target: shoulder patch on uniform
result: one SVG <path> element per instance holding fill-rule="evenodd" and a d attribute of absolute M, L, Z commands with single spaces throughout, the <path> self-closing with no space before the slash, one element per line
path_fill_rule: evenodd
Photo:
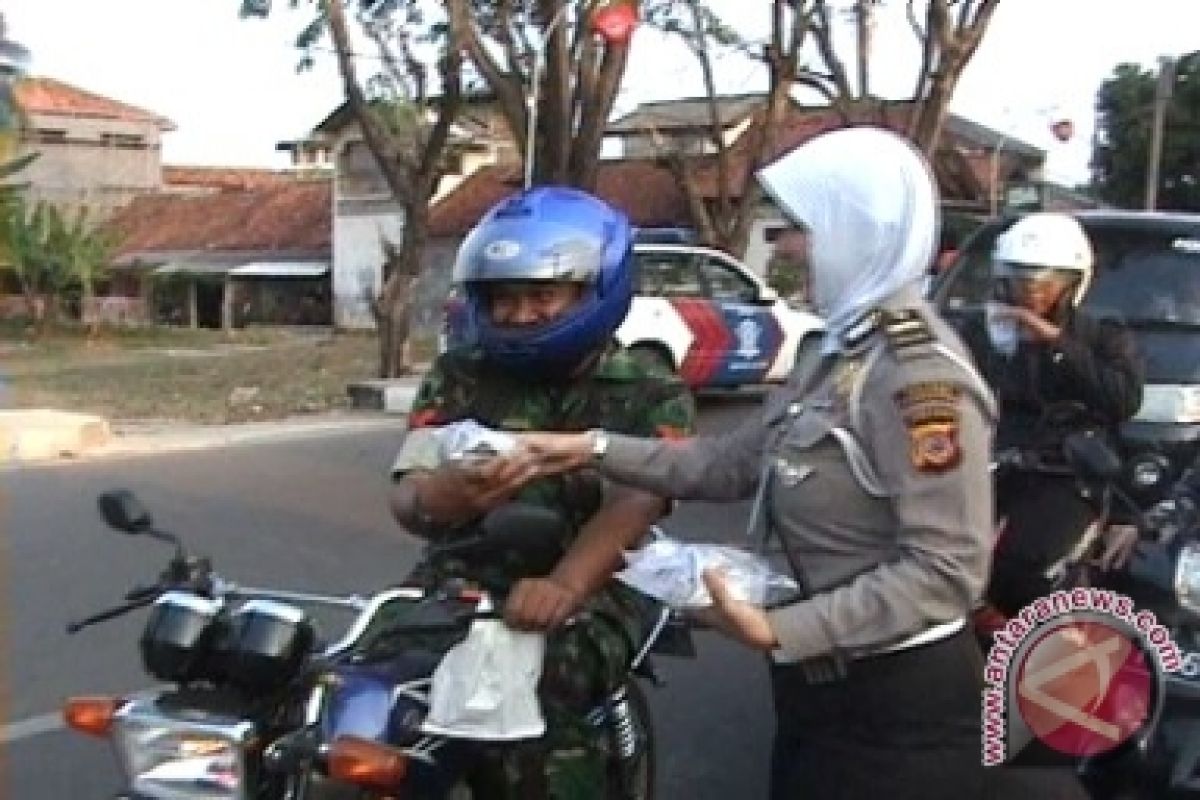
<path fill-rule="evenodd" d="M 911 308 L 885 312 L 882 316 L 881 327 L 891 350 L 901 355 L 906 355 L 912 351 L 924 348 L 935 340 L 935 336 L 925 319 L 916 311 Z"/>
<path fill-rule="evenodd" d="M 939 473 L 948 471 L 958 466 L 962 455 L 959 440 L 959 405 L 963 389 L 949 382 L 933 381 L 911 384 L 895 392 L 894 398 L 909 436 L 910 462 L 919 473 Z"/>

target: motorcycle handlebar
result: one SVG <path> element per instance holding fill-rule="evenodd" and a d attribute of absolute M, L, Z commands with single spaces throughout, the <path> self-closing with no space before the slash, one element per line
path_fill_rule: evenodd
<path fill-rule="evenodd" d="M 151 595 L 138 598 L 81 620 L 69 623 L 66 627 L 67 634 L 74 634 L 87 627 L 122 615 L 151 604 L 158 596 L 157 590 Z"/>

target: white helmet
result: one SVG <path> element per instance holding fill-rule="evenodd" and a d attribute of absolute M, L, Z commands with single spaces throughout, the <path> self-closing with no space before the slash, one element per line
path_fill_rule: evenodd
<path fill-rule="evenodd" d="M 1072 305 L 1078 305 L 1084 296 L 1092 279 L 1093 253 L 1090 242 L 1081 225 L 1072 217 L 1066 214 L 1043 212 L 1024 216 L 996 239 L 993 250 L 993 270 L 996 277 L 1022 277 L 1035 279 L 1044 273 L 1069 273 L 1075 282 L 1072 298 Z"/>

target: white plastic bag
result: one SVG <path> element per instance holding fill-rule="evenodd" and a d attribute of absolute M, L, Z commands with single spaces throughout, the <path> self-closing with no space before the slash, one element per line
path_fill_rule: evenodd
<path fill-rule="evenodd" d="M 472 419 L 449 424 L 438 428 L 436 432 L 441 445 L 442 457 L 449 461 L 468 460 L 475 458 L 485 458 L 510 452 L 516 447 L 516 441 L 509 433 L 489 428 Z"/>
<path fill-rule="evenodd" d="M 666 537 L 655 540 L 639 550 L 625 552 L 627 568 L 615 574 L 617 578 L 628 585 L 674 608 L 700 608 L 710 606 L 712 601 L 703 579 L 704 570 L 715 569 L 723 570 L 732 592 L 747 602 L 762 606 L 796 591 L 797 585 L 791 577 L 777 572 L 760 556 L 737 548 L 708 544 L 687 544 Z"/>
<path fill-rule="evenodd" d="M 508 741 L 541 736 L 546 728 L 536 690 L 541 673 L 545 647 L 544 634 L 519 632 L 509 628 L 500 620 L 484 619 L 473 622 L 467 637 L 446 654 L 433 674 L 429 712 L 420 729 L 425 733 L 490 741 Z"/>

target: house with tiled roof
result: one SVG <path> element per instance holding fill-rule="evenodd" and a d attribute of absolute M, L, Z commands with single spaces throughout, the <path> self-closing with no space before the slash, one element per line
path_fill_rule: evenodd
<path fill-rule="evenodd" d="M 175 129 L 172 123 L 157 113 L 108 98 L 51 78 L 30 76 L 15 83 L 15 97 L 27 123 L 21 141 L 22 153 L 38 151 L 39 157 L 20 173 L 20 180 L 27 185 L 31 200 L 43 199 L 60 206 L 85 206 L 103 216 L 143 193 L 160 189 L 162 184 L 161 135 Z"/>
<path fill-rule="evenodd" d="M 280 143 L 277 148 L 292 153 L 294 166 L 334 165 L 332 285 L 335 324 L 341 328 L 374 328 L 370 303 L 383 286 L 384 242 L 399 243 L 403 233 L 403 213 L 367 147 L 350 107 L 344 104 L 335 109 L 302 140 Z M 451 129 L 446 171 L 433 202 L 452 192 L 477 171 L 492 164 L 519 164 L 519 156 L 500 112 L 489 94 L 469 93 Z"/>
<path fill-rule="evenodd" d="M 933 163 L 946 219 L 983 218 L 1004 204 L 1005 187 L 1039 180 L 1046 153 L 1040 148 L 952 113 L 947 118 L 942 143 Z M 711 111 L 708 97 L 646 103 L 610 124 L 608 134 L 619 142 L 625 157 L 661 157 L 675 152 L 693 159 L 700 196 L 710 204 L 720 195 L 720 181 L 711 134 Z M 906 130 L 912 109 L 911 103 L 889 102 L 868 114 L 846 116 L 830 107 L 791 105 L 765 160 L 772 161 L 819 134 L 851 124 L 882 124 L 899 131 Z M 715 102 L 720 136 L 730 155 L 728 175 L 729 189 L 735 198 L 750 162 L 750 149 L 756 137 L 765 97 L 760 93 L 718 97 Z M 767 200 L 756 215 L 745 256 L 746 264 L 760 273 L 765 268 L 775 231 L 784 225 L 781 216 Z"/>
<path fill-rule="evenodd" d="M 131 305 L 144 304 L 144 312 L 156 321 L 196 326 L 229 328 L 252 324 L 331 325 L 330 281 L 332 185 L 327 178 L 308 180 L 291 179 L 248 188 L 202 192 L 164 192 L 142 195 L 113 214 L 107 224 L 121 242 L 113 264 L 114 297 L 121 296 Z"/>

